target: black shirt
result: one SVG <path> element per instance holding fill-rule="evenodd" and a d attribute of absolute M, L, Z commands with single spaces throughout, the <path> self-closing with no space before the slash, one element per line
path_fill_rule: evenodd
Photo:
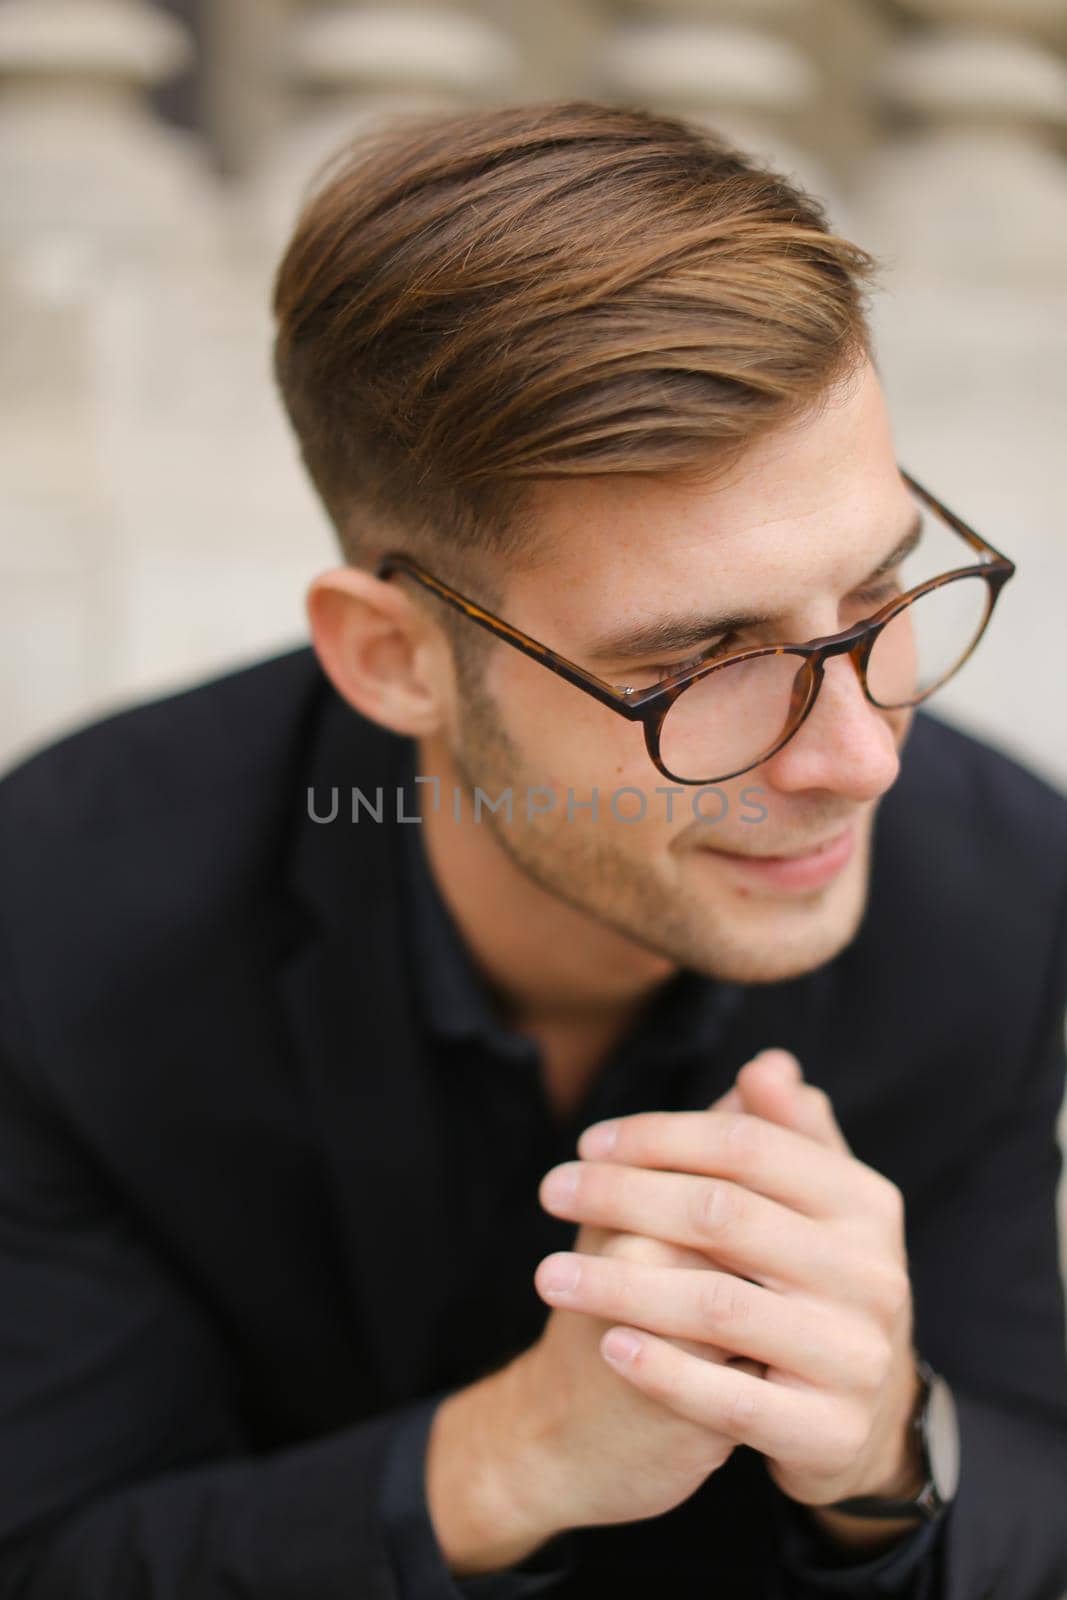
<path fill-rule="evenodd" d="M 540 1180 L 551 1165 L 574 1157 L 577 1137 L 593 1121 L 649 1109 L 689 1109 L 706 1105 L 731 1086 L 723 1064 L 716 1074 L 716 1051 L 726 1020 L 745 999 L 746 989 L 682 969 L 657 992 L 599 1072 L 584 1100 L 561 1125 L 542 1088 L 540 1046 L 508 1025 L 468 951 L 434 881 L 417 823 L 404 832 L 404 909 L 413 996 L 434 1067 L 449 1081 L 450 1186 L 441 1202 L 456 1208 L 469 1249 L 456 1265 L 454 1298 L 438 1332 L 437 1389 L 405 1410 L 392 1441 L 382 1485 L 381 1507 L 402 1600 L 522 1600 L 539 1593 L 578 1594 L 588 1586 L 568 1587 L 585 1555 L 595 1569 L 592 1548 L 612 1530 L 592 1528 L 564 1532 L 508 1571 L 458 1580 L 447 1571 L 425 1503 L 425 1445 L 436 1407 L 447 1393 L 498 1367 L 535 1340 L 549 1312 L 532 1285 L 533 1270 L 543 1255 L 573 1246 L 574 1224 L 546 1214 L 536 1198 Z M 805 1512 L 779 1493 L 769 1480 L 774 1528 L 768 1551 L 768 1592 L 793 1597 L 837 1594 L 922 1596 L 930 1563 L 918 1570 L 943 1524 L 921 1525 L 883 1554 L 859 1563 L 821 1538 Z M 711 1595 L 721 1547 L 730 1530 L 707 1526 L 706 1541 L 692 1550 L 693 1592 Z M 669 1537 L 676 1572 L 678 1530 L 662 1517 L 629 1526 L 646 1535 L 650 1574 L 656 1570 L 656 1541 Z"/>

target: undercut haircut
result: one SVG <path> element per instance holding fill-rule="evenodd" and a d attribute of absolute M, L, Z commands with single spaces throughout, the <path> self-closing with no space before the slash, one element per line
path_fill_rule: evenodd
<path fill-rule="evenodd" d="M 536 544 L 538 530 L 524 514 L 524 492 L 534 480 L 620 473 L 715 478 L 757 438 L 811 411 L 871 355 L 864 291 L 876 267 L 870 254 L 832 232 L 818 200 L 698 125 L 637 109 L 571 101 L 405 116 L 358 136 L 318 173 L 278 269 L 274 286 L 274 372 L 309 475 L 336 529 L 345 560 L 363 566 L 388 546 L 406 549 L 454 584 L 494 553 L 517 566 Z"/>

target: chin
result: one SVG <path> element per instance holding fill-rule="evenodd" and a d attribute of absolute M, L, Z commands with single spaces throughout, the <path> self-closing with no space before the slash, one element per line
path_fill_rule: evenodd
<path fill-rule="evenodd" d="M 756 941 L 738 944 L 716 960 L 715 975 L 725 982 L 760 984 L 785 982 L 811 973 L 834 959 L 853 940 L 854 930 L 843 934 L 822 932 L 819 937 L 797 938 L 795 932 L 791 938 L 762 944 Z"/>
<path fill-rule="evenodd" d="M 727 918 L 719 923 L 717 940 L 703 969 L 724 981 L 742 983 L 776 983 L 800 977 L 832 961 L 854 940 L 866 911 L 868 882 L 864 850 L 859 852 L 840 877 L 824 888 L 804 895 L 747 895 L 734 901 Z"/>

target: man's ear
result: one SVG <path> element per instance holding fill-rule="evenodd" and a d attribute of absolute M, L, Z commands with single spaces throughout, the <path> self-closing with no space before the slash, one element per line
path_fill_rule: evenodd
<path fill-rule="evenodd" d="M 430 736 L 444 725 L 454 700 L 454 676 L 450 652 L 443 633 L 395 582 L 385 581 L 358 567 L 344 566 L 323 573 L 312 581 L 305 599 L 314 648 L 324 670 L 341 696 L 360 713 L 400 734 L 416 737 Z"/>

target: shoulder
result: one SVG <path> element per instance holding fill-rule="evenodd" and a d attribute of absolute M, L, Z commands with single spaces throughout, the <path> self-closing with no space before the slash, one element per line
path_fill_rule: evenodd
<path fill-rule="evenodd" d="M 903 752 L 901 776 L 894 792 L 908 804 L 926 803 L 938 809 L 944 820 L 964 821 L 971 827 L 990 828 L 1024 836 L 1036 825 L 1050 830 L 1061 843 L 1067 836 L 1067 797 L 1024 764 L 988 742 L 922 710 L 917 714 Z"/>
<path fill-rule="evenodd" d="M 107 959 L 119 965 L 154 936 L 194 929 L 222 907 L 248 902 L 291 809 L 295 774 L 324 696 L 332 693 L 312 651 L 306 647 L 118 712 L 77 730 L 28 758 L 0 780 L 0 936 L 7 965 L 61 988 L 77 971 Z"/>
<path fill-rule="evenodd" d="M 303 715 L 325 681 L 312 650 L 303 647 L 166 695 L 134 704 L 85 725 L 29 756 L 0 778 L 0 836 L 17 827 L 69 829 L 71 822 L 105 829 L 143 816 L 146 806 L 168 811 L 247 777 L 277 760 L 280 746 L 297 731 Z"/>
<path fill-rule="evenodd" d="M 904 748 L 899 776 L 876 812 L 868 901 L 857 935 L 808 985 L 810 1056 L 842 1115 L 847 1138 L 863 1159 L 904 1183 L 912 1200 L 958 1162 L 979 1161 L 1006 1117 L 1024 1103 L 1044 1138 L 1062 1094 L 1063 1013 L 1067 1000 L 1067 801 L 1052 785 L 991 744 L 924 713 L 916 717 Z"/>
<path fill-rule="evenodd" d="M 965 910 L 998 916 L 1002 937 L 1017 917 L 1029 924 L 1056 915 L 1067 896 L 1067 798 L 1045 779 L 991 744 L 926 713 L 918 714 L 905 745 L 898 782 L 884 799 L 878 823 L 885 849 L 880 863 L 886 871 L 902 872 L 914 889 L 921 879 L 925 904 L 950 902 Z"/>
<path fill-rule="evenodd" d="M 917 717 L 904 750 L 899 780 L 883 801 L 876 821 L 870 899 L 863 927 L 842 965 L 868 997 L 878 995 L 893 1024 L 914 1041 L 928 1040 L 941 1061 L 958 1058 L 969 1096 L 978 1101 L 1026 1059 L 1025 1043 L 1050 1026 L 1060 1029 L 1067 996 L 1067 799 L 1041 777 L 986 742 L 925 714 Z"/>

